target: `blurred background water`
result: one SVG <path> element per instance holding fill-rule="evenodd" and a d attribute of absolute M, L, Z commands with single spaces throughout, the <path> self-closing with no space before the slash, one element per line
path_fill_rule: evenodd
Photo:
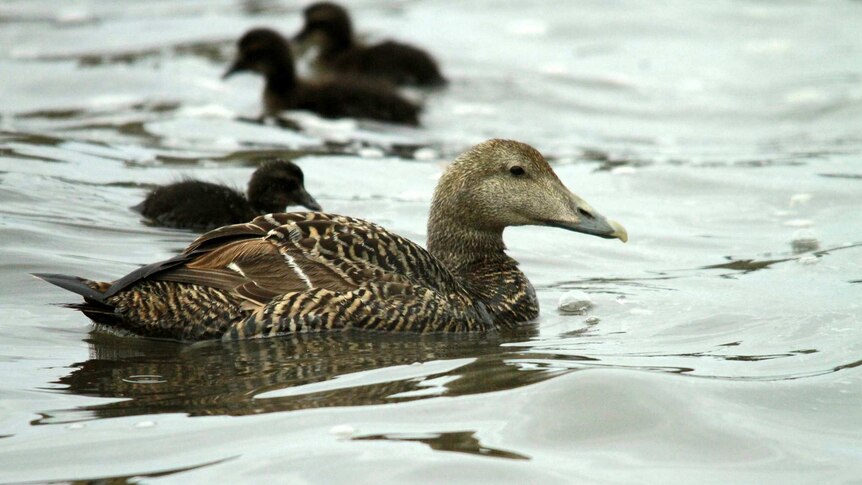
<path fill-rule="evenodd" d="M 299 30 L 302 4 L 288 1 L 19 1 L 0 2 L 0 450 L 0 482 L 70 481 L 115 477 L 117 482 L 452 483 L 629 483 L 633 482 L 850 483 L 862 476 L 862 171 L 862 3 L 855 1 L 575 1 L 359 1 L 349 3 L 357 28 L 371 39 L 398 38 L 426 47 L 438 57 L 452 84 L 444 92 L 415 93 L 426 105 L 419 130 L 291 113 L 301 132 L 250 121 L 260 113 L 261 79 L 247 75 L 220 81 L 237 37 L 252 26 L 270 26 L 288 34 Z M 530 143 L 546 154 L 567 186 L 630 230 L 628 245 L 546 228 L 508 229 L 506 243 L 536 287 L 543 308 L 540 319 L 516 334 L 475 336 L 339 335 L 186 345 L 95 333 L 84 316 L 56 305 L 76 298 L 29 276 L 33 272 L 61 272 L 110 281 L 143 264 L 172 256 L 194 238 L 194 233 L 147 226 L 130 210 L 151 186 L 190 176 L 244 187 L 257 162 L 274 155 L 294 158 L 306 173 L 306 187 L 328 211 L 369 219 L 422 242 L 431 192 L 445 163 L 478 140 L 506 136 Z"/>

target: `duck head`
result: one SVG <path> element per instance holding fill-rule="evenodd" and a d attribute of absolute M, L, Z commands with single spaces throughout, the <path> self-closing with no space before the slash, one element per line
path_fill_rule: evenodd
<path fill-rule="evenodd" d="M 236 73 L 245 71 L 256 72 L 267 78 L 271 78 L 275 76 L 294 78 L 293 58 L 287 41 L 276 31 L 264 28 L 256 28 L 245 33 L 238 42 L 238 50 L 236 59 L 224 74 L 222 78 L 227 78 Z"/>
<path fill-rule="evenodd" d="M 301 205 L 313 211 L 318 211 L 322 209 L 318 203 L 306 190 L 304 186 L 304 177 L 300 168 L 291 162 L 282 160 L 274 160 L 266 163 L 255 171 L 249 183 L 248 192 L 249 200 L 255 210 L 261 213 L 283 212 L 288 205 Z"/>
<path fill-rule="evenodd" d="M 516 141 L 493 139 L 475 146 L 457 158 L 448 168 L 441 178 L 435 191 L 429 223 L 429 248 L 435 238 L 433 225 L 450 226 L 456 225 L 477 233 L 500 234 L 505 227 L 528 225 L 551 226 L 601 237 L 627 241 L 627 234 L 622 225 L 607 219 L 585 201 L 566 188 L 540 153 L 528 145 Z"/>
<path fill-rule="evenodd" d="M 312 45 L 318 46 L 325 52 L 337 51 L 348 48 L 352 45 L 353 35 L 351 20 L 346 10 L 339 5 L 329 2 L 318 2 L 311 5 L 304 10 L 304 25 L 302 29 L 294 38 L 294 42 L 303 50 Z"/>

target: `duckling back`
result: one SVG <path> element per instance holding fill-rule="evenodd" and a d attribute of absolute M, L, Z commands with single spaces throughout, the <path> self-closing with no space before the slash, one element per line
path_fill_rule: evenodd
<path fill-rule="evenodd" d="M 196 180 L 187 180 L 156 188 L 150 192 L 142 203 L 133 208 L 144 216 L 163 226 L 177 228 L 207 230 L 253 218 L 255 214 L 244 196 L 239 192 L 228 187 Z"/>
<path fill-rule="evenodd" d="M 274 105 L 282 109 L 295 109 L 312 111 L 326 118 L 339 118 L 346 117 L 362 119 L 371 119 L 414 126 L 419 125 L 420 106 L 405 99 L 384 84 L 352 77 L 345 77 L 320 84 L 306 84 L 299 86 L 295 95 L 290 97 L 287 103 L 275 96 L 267 97 L 267 106 Z"/>
<path fill-rule="evenodd" d="M 401 86 L 437 87 L 445 85 L 447 81 L 443 76 L 436 61 L 424 50 L 406 44 L 390 41 L 370 46 L 355 48 L 335 57 L 331 62 L 333 69 L 339 72 L 359 74 L 380 79 Z"/>

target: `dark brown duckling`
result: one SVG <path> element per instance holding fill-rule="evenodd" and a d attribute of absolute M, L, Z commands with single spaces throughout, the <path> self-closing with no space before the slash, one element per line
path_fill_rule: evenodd
<path fill-rule="evenodd" d="M 447 82 L 441 73 L 437 63 L 429 53 L 417 47 L 392 41 L 388 41 L 368 46 L 360 45 L 354 38 L 351 20 L 346 10 L 339 5 L 329 2 L 317 2 L 304 9 L 304 26 L 293 40 L 302 47 L 317 46 L 319 50 L 316 62 L 318 68 L 341 73 L 354 73 L 382 79 L 399 86 L 407 85 L 425 87 L 442 86 Z"/>
<path fill-rule="evenodd" d="M 285 207 L 292 205 L 300 205 L 314 211 L 321 210 L 320 204 L 304 189 L 304 177 L 300 168 L 289 161 L 277 160 L 265 163 L 253 173 L 248 186 L 248 198 L 239 192 L 227 186 L 196 180 L 187 180 L 159 187 L 151 191 L 143 202 L 133 208 L 159 225 L 167 227 L 206 230 L 250 220 L 258 215 L 284 211 Z"/>
<path fill-rule="evenodd" d="M 249 71 L 261 74 L 266 80 L 263 97 L 266 114 L 272 115 L 284 110 L 308 110 L 326 118 L 362 118 L 418 126 L 419 107 L 402 97 L 386 84 L 360 79 L 345 78 L 314 83 L 303 82 L 296 77 L 292 54 L 287 41 L 278 33 L 269 29 L 258 28 L 247 32 L 238 42 L 238 58 L 224 75 L 225 79 L 236 72 Z"/>
<path fill-rule="evenodd" d="M 457 158 L 443 174 L 434 193 L 428 225 L 428 249 L 364 220 L 316 212 L 261 215 L 249 223 L 224 227 L 200 236 L 180 256 L 139 269 L 114 282 L 98 282 L 65 275 L 36 275 L 42 279 L 83 296 L 85 302 L 75 306 L 96 322 L 145 336 L 189 340 L 265 337 L 288 333 L 351 329 L 422 332 L 454 332 L 485 331 L 514 326 L 537 317 L 539 308 L 534 289 L 515 261 L 506 254 L 502 236 L 505 227 L 523 225 L 551 226 L 607 238 L 628 239 L 623 226 L 607 220 L 564 186 L 543 157 L 529 145 L 507 140 L 492 140 L 479 144 Z"/>

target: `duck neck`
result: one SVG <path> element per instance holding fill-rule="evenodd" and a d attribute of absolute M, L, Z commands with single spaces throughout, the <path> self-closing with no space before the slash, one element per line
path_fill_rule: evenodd
<path fill-rule="evenodd" d="M 249 204 L 252 210 L 256 215 L 272 213 L 283 212 L 284 210 L 285 204 L 280 205 L 270 200 L 260 198 L 256 199 L 249 197 Z"/>
<path fill-rule="evenodd" d="M 269 68 L 265 74 L 266 86 L 266 90 L 273 92 L 282 93 L 292 90 L 297 85 L 297 79 L 292 58 L 285 56 L 279 59 L 274 59 Z"/>
<path fill-rule="evenodd" d="M 519 270 L 517 261 L 505 254 L 505 246 L 502 239 L 502 229 L 479 229 L 466 226 L 459 219 L 447 218 L 439 214 L 434 214 L 429 218 L 428 249 L 431 254 L 440 261 L 463 283 L 465 288 L 474 299 L 474 303 L 479 304 L 485 309 L 496 327 L 514 327 L 518 323 L 536 318 L 540 312 L 534 289 L 525 275 Z"/>
<path fill-rule="evenodd" d="M 486 310 L 497 327 L 509 326 L 537 317 L 539 309 L 534 289 L 527 278 L 518 268 L 518 263 L 506 254 L 502 235 L 505 226 L 491 223 L 480 211 L 467 209 L 476 205 L 471 203 L 468 187 L 470 179 L 469 175 L 444 174 L 436 188 L 429 216 L 427 248 L 429 252 L 459 279 L 476 303 Z"/>
<path fill-rule="evenodd" d="M 351 24 L 343 25 L 336 29 L 332 29 L 327 32 L 326 42 L 321 51 L 321 56 L 327 58 L 333 58 L 349 50 L 354 46 L 354 42 Z"/>
<path fill-rule="evenodd" d="M 453 273 L 463 276 L 472 275 L 471 269 L 487 266 L 489 263 L 513 261 L 505 253 L 505 247 L 502 237 L 502 229 L 488 228 L 475 228 L 464 224 L 456 218 L 448 217 L 444 214 L 433 214 L 429 219 L 427 247 L 430 253 L 444 264 Z"/>

